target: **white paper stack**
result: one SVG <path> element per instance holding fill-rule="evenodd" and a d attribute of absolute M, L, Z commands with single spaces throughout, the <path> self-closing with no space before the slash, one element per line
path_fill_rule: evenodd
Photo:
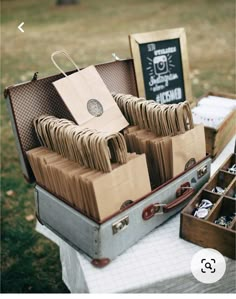
<path fill-rule="evenodd" d="M 198 106 L 194 107 L 192 110 L 194 124 L 202 124 L 207 127 L 210 127 L 215 129 L 221 125 L 221 124 L 227 117 L 232 111 L 236 110 L 236 101 L 233 99 L 226 98 L 222 97 L 213 96 L 209 96 L 203 98 L 199 101 Z"/>

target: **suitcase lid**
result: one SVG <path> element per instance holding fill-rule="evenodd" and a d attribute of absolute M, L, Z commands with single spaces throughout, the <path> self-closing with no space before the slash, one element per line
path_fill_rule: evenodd
<path fill-rule="evenodd" d="M 34 182 L 35 179 L 26 154 L 27 151 L 40 145 L 33 127 L 33 119 L 41 115 L 46 114 L 53 115 L 59 118 L 66 118 L 70 120 L 74 120 L 71 114 L 56 90 L 52 83 L 53 82 L 63 77 L 63 74 L 58 74 L 52 76 L 36 80 L 7 87 L 4 92 L 5 97 L 7 101 L 7 105 L 11 120 L 13 130 L 20 159 L 22 169 L 24 176 L 28 182 Z M 126 59 L 100 64 L 95 66 L 97 70 L 107 86 L 110 92 L 124 93 L 128 94 L 137 95 L 137 87 L 134 72 L 133 59 Z M 67 73 L 68 74 L 75 72 L 75 70 Z"/>

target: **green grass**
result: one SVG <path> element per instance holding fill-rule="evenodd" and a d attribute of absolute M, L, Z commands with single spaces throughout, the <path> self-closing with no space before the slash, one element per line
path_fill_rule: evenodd
<path fill-rule="evenodd" d="M 34 71 L 39 71 L 39 77 L 57 73 L 50 60 L 50 55 L 53 51 L 63 48 L 68 50 L 80 67 L 112 60 L 111 53 L 115 52 L 121 58 L 130 57 L 128 41 L 128 35 L 132 33 L 180 27 L 185 27 L 187 36 L 193 95 L 198 97 L 209 90 L 235 93 L 235 0 L 203 0 L 195 1 L 183 0 L 179 1 L 169 0 L 158 1 L 154 0 L 105 0 L 101 1 L 81 0 L 79 5 L 63 7 L 57 7 L 54 0 L 20 0 L 1 1 L 2 10 L 1 21 L 1 52 L 2 56 L 1 67 L 1 95 L 6 86 L 32 79 Z M 22 176 L 17 153 L 4 98 L 1 96 L 1 266 L 2 278 L 1 291 L 9 293 L 29 293 L 42 292 L 55 293 L 68 291 L 61 279 L 61 268 L 58 247 L 35 231 L 35 219 L 27 222 L 26 217 L 34 214 L 33 186 L 26 183 Z M 26 33 L 20 33 L 17 27 L 21 22 L 25 22 L 24 29 Z M 72 68 L 67 62 L 61 60 L 67 70 Z M 9 196 L 8 190 L 14 191 Z"/>

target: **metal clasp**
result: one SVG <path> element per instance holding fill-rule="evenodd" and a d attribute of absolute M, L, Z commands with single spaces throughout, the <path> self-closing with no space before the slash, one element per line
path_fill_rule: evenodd
<path fill-rule="evenodd" d="M 202 166 L 199 170 L 198 168 L 197 173 L 198 179 L 205 175 L 207 172 L 207 165 Z"/>
<path fill-rule="evenodd" d="M 129 218 L 130 217 L 126 216 L 124 217 L 113 224 L 112 227 L 113 234 L 115 234 L 126 229 L 129 223 Z"/>

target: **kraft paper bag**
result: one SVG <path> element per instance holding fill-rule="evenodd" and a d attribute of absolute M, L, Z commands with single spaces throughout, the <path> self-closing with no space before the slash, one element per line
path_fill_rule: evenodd
<path fill-rule="evenodd" d="M 142 197 L 151 191 L 147 168 L 145 155 L 128 154 L 128 163 L 124 164 L 112 163 L 112 172 L 106 173 L 81 166 L 77 163 L 69 160 L 45 148 L 41 148 L 38 150 L 28 150 L 27 155 L 30 159 L 31 166 L 36 177 L 36 181 L 39 182 L 40 174 L 44 177 L 43 186 L 49 191 L 56 195 L 70 205 L 78 209 L 94 219 L 102 220 L 119 211 L 124 202 L 128 200 L 134 201 Z"/>
<path fill-rule="evenodd" d="M 204 125 L 196 125 L 193 129 L 189 130 L 182 134 L 172 137 L 172 154 L 173 176 L 175 176 L 186 170 L 195 164 L 206 156 L 206 145 L 205 140 Z"/>
<path fill-rule="evenodd" d="M 112 171 L 112 163 L 117 162 L 123 164 L 127 162 L 127 149 L 124 137 L 121 133 L 110 133 L 100 132 L 94 129 L 83 129 L 73 123 L 51 116 L 46 116 L 41 116 L 34 120 L 36 134 L 40 137 L 40 143 L 44 146 L 60 154 L 67 159 L 78 162 L 81 165 L 106 172 Z"/>
<path fill-rule="evenodd" d="M 101 173 L 98 175 L 88 176 L 87 179 L 88 180 L 87 189 L 90 190 L 92 197 L 90 197 L 90 202 L 94 204 L 94 209 L 99 213 L 92 216 L 102 221 L 113 214 L 121 209 L 122 204 L 128 200 L 134 201 L 151 192 L 150 182 L 149 179 L 145 155 L 132 155 L 132 153 L 129 157 L 129 161 L 125 164 L 121 165 L 116 164 L 112 172 L 108 173 Z"/>
<path fill-rule="evenodd" d="M 128 126 L 128 123 L 99 74 L 94 66 L 90 66 L 82 70 L 80 70 L 66 51 L 56 51 L 51 56 L 51 60 L 64 76 L 64 78 L 57 80 L 53 84 L 73 117 L 76 123 L 83 127 L 111 133 L 118 132 Z M 67 57 L 76 68 L 77 70 L 74 74 L 68 75 L 58 66 L 54 59 L 54 55 L 62 54 Z"/>

